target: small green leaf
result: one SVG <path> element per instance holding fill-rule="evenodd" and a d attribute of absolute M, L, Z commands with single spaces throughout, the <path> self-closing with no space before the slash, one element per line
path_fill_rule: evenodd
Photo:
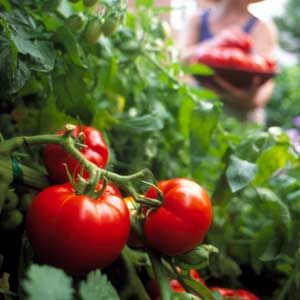
<path fill-rule="evenodd" d="M 199 269 L 208 265 L 209 261 L 209 257 L 211 253 L 218 253 L 218 249 L 215 247 L 211 245 L 204 245 L 202 244 L 191 251 L 175 258 L 176 260 L 176 264 L 180 267 L 184 269 L 189 269 L 193 268 L 195 269 Z"/>
<path fill-rule="evenodd" d="M 119 129 L 137 133 L 142 133 L 147 132 L 158 131 L 162 129 L 163 129 L 164 125 L 163 121 L 156 116 L 149 114 L 147 115 L 142 116 L 120 119 L 118 124 L 117 126 Z"/>
<path fill-rule="evenodd" d="M 47 266 L 32 265 L 27 273 L 27 278 L 23 281 L 22 285 L 28 297 L 27 300 L 71 300 L 73 293 L 72 284 L 72 280 L 61 270 L 53 267 Z"/>
<path fill-rule="evenodd" d="M 260 156 L 257 161 L 258 171 L 254 180 L 254 184 L 257 186 L 263 185 L 275 172 L 281 168 L 285 167 L 288 162 L 294 159 L 292 155 L 289 150 L 289 144 L 277 144 L 262 152 Z"/>
<path fill-rule="evenodd" d="M 201 297 L 201 299 L 206 300 L 213 299 L 212 293 L 211 292 L 206 286 L 199 282 L 185 277 L 180 277 L 180 281 L 184 286 L 185 288 L 194 294 Z M 188 297 L 187 299 L 189 299 Z M 192 297 L 191 299 L 193 299 Z"/>
<path fill-rule="evenodd" d="M 231 155 L 229 165 L 226 171 L 226 177 L 227 179 L 232 192 L 236 192 L 242 189 L 248 185 L 252 180 L 255 176 L 257 172 L 257 168 L 256 164 L 251 163 L 245 160 L 242 160 L 237 157 L 233 155 Z"/>
<path fill-rule="evenodd" d="M 88 274 L 86 281 L 83 281 L 80 283 L 79 292 L 81 299 L 82 300 L 120 300 L 120 299 L 116 291 L 109 281 L 108 281 L 106 276 L 101 274 L 102 273 L 98 270 Z"/>

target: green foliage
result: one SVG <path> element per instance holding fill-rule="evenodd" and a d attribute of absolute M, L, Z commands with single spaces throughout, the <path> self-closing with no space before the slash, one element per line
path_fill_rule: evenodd
<path fill-rule="evenodd" d="M 100 271 L 98 270 L 99 271 L 92 272 L 88 274 L 86 281 L 82 281 L 79 288 L 79 293 L 82 300 L 104 300 L 109 299 L 114 300 L 118 300 L 120 299 L 117 293 L 110 283 L 105 275 L 102 275 Z"/>
<path fill-rule="evenodd" d="M 50 266 L 31 265 L 27 273 L 26 278 L 23 282 L 22 286 L 27 296 L 26 299 L 31 300 L 45 299 L 46 300 L 72 300 L 75 291 L 72 285 L 72 279 L 61 270 Z M 118 300 L 120 299 L 116 291 L 109 281 L 108 281 L 106 276 L 101 274 L 101 273 L 99 270 L 91 272 L 87 275 L 86 280 L 81 280 L 79 287 L 79 295 L 81 300 Z"/>
<path fill-rule="evenodd" d="M 73 292 L 71 279 L 61 270 L 48 266 L 44 266 L 32 265 L 28 271 L 27 275 L 27 279 L 23 281 L 23 287 L 28 297 L 28 299 L 33 300 L 43 299 L 48 300 L 68 300 L 72 299 Z"/>
<path fill-rule="evenodd" d="M 298 55 L 298 59 L 300 59 L 299 55 L 300 51 L 300 31 L 298 26 L 300 19 L 299 10 L 300 12 L 300 5 L 298 0 L 288 0 L 286 6 L 284 14 L 282 17 L 276 17 L 275 22 L 279 29 L 280 35 L 280 41 L 282 45 L 285 49 Z"/>
<path fill-rule="evenodd" d="M 269 126 L 281 126 L 286 129 L 294 127 L 293 120 L 296 117 L 300 115 L 299 100 L 300 102 L 300 87 L 299 85 L 300 67 L 298 65 L 290 67 L 285 67 L 278 76 L 275 81 L 275 89 L 271 100 L 268 104 L 266 109 L 267 115 L 267 122 Z"/>
<path fill-rule="evenodd" d="M 211 71 L 200 65 L 185 69 L 174 58 L 171 41 L 164 34 L 152 1 L 136 0 L 136 13 L 124 12 L 124 1 L 101 1 L 99 12 L 96 5 L 89 8 L 85 7 L 82 1 L 27 1 L 0 1 L 0 130 L 6 139 L 12 136 L 54 132 L 67 123 L 82 123 L 93 126 L 104 132 L 110 144 L 110 169 L 123 174 L 129 174 L 146 167 L 150 168 L 158 179 L 181 177 L 194 178 L 210 192 L 214 209 L 214 222 L 206 240 L 220 250 L 218 255 L 215 248 L 207 248 L 203 245 L 177 260 L 176 264 L 185 267 L 198 266 L 206 275 L 237 286 L 246 284 L 238 281 L 245 265 L 257 273 L 256 280 L 263 281 L 265 271 L 275 278 L 280 274 L 282 279 L 277 281 L 278 294 L 288 295 L 285 285 L 292 282 L 296 292 L 300 272 L 298 250 L 299 246 L 300 188 L 299 155 L 294 151 L 286 134 L 280 128 L 274 127 L 267 131 L 251 124 L 240 124 L 237 120 L 225 118 L 222 114 L 221 105 L 213 91 L 188 86 L 177 79 L 183 72 L 204 75 Z M 291 127 L 292 118 L 300 114 L 299 107 L 300 95 L 298 85 L 299 67 L 287 68 L 277 78 L 276 92 L 268 107 L 268 123 L 273 126 Z M 61 271 L 53 268 L 32 266 L 22 286 L 31 299 L 71 299 L 76 292 L 71 286 L 72 280 Z M 117 294 L 105 276 L 96 271 L 79 284 L 79 296 L 83 299 L 119 299 Z M 108 34 L 100 29 L 93 37 L 93 41 L 86 39 L 87 26 L 97 16 L 101 24 L 117 16 L 117 26 Z M 189 290 L 207 296 L 209 292 L 201 285 L 185 278 L 185 283 Z M 30 164 L 39 162 L 39 152 L 31 149 L 23 149 L 30 154 Z M 78 26 L 70 23 L 78 15 L 83 22 Z M 196 299 L 187 293 L 173 299 Z M 291 281 L 289 272 L 293 273 Z"/>
<path fill-rule="evenodd" d="M 226 172 L 227 179 L 232 192 L 236 192 L 247 186 L 252 180 L 255 176 L 257 172 L 257 169 L 256 164 L 250 163 L 249 162 L 244 160 L 240 160 L 238 157 L 232 156 L 231 155 L 229 165 Z"/>

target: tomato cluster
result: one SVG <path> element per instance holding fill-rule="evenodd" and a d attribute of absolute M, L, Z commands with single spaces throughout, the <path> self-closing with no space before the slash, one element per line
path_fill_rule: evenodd
<path fill-rule="evenodd" d="M 252 44 L 251 40 L 249 36 L 244 34 L 235 38 L 231 36 L 229 37 L 225 37 L 218 42 L 214 48 L 210 48 L 207 50 L 200 52 L 197 57 L 196 62 L 206 64 L 212 67 L 218 67 L 242 70 L 254 72 L 263 72 L 272 73 L 276 72 L 277 68 L 276 63 L 272 58 L 266 57 L 256 54 L 251 53 L 252 49 Z"/>
<path fill-rule="evenodd" d="M 27 233 L 37 257 L 41 262 L 59 267 L 71 274 L 82 274 L 94 269 L 106 267 L 119 256 L 128 239 L 130 232 L 130 214 L 135 215 L 130 206 L 135 200 L 131 197 L 123 198 L 119 190 L 111 183 L 104 186 L 101 181 L 92 191 L 79 189 L 80 184 L 76 179 L 80 171 L 83 178 L 87 179 L 89 175 L 87 171 L 82 169 L 78 161 L 72 156 L 59 144 L 50 144 L 45 147 L 43 154 L 45 166 L 48 172 L 50 180 L 56 184 L 45 189 L 36 196 L 29 208 L 27 218 Z M 148 202 L 148 206 L 141 205 L 143 234 L 141 241 L 137 240 L 142 247 L 151 248 L 162 254 L 172 256 L 181 254 L 189 251 L 203 241 L 212 221 L 212 208 L 209 196 L 203 188 L 192 180 L 181 178 L 159 181 L 158 186 L 149 188 L 144 197 Z M 84 157 L 98 167 L 102 168 L 106 166 L 109 154 L 108 147 L 101 133 L 92 127 L 84 126 L 76 126 L 72 133 L 75 145 Z M 66 135 L 66 130 L 57 131 L 57 135 Z M 73 178 L 68 178 L 71 173 Z M 71 184 L 68 179 L 73 179 Z M 131 237 L 136 233 L 131 232 Z"/>

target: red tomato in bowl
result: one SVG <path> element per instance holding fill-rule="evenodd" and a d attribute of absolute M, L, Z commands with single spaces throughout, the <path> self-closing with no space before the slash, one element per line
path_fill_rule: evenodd
<path fill-rule="evenodd" d="M 27 231 L 28 237 L 39 260 L 43 263 L 49 264 L 63 269 L 70 274 L 82 274 L 98 268 L 102 268 L 108 265 L 118 257 L 124 246 L 127 241 L 130 229 L 130 218 L 128 209 L 126 205 L 123 201 L 117 188 L 109 183 L 100 198 L 94 199 L 86 195 L 77 195 L 69 182 L 62 185 L 51 186 L 43 190 L 33 201 L 29 209 L 27 216 Z"/>
<path fill-rule="evenodd" d="M 212 221 L 212 209 L 210 199 L 206 191 L 199 185 L 195 182 L 188 179 L 179 178 L 175 179 L 167 180 L 158 183 L 159 188 L 163 194 L 163 200 L 162 204 L 159 208 L 149 211 L 147 214 L 144 226 L 144 233 L 147 244 L 151 247 L 166 255 L 178 255 L 189 251 L 202 242 L 209 228 Z M 150 188 L 146 196 L 150 198 L 157 198 L 157 192 L 154 188 Z"/>
<path fill-rule="evenodd" d="M 65 151 L 60 145 L 53 144 L 49 144 L 44 148 L 43 157 L 44 163 L 49 175 L 51 182 L 56 183 L 64 183 L 68 181 L 68 177 L 65 168 L 64 164 L 66 164 L 71 174 L 75 176 L 81 171 L 81 167 L 77 160 L 70 154 Z M 73 136 L 78 139 L 81 135 L 83 147 L 79 150 L 85 157 L 85 158 L 94 163 L 97 167 L 103 168 L 106 166 L 108 159 L 109 152 L 108 147 L 106 143 L 102 134 L 97 130 L 89 126 L 85 126 L 77 125 L 73 132 Z M 65 130 L 61 130 L 56 133 L 59 135 L 63 135 L 65 132 Z M 86 171 L 85 170 L 84 175 L 86 178 L 88 175 Z"/>

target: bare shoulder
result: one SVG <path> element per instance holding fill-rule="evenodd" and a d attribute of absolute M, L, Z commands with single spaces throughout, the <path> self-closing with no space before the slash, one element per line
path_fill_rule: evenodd
<path fill-rule="evenodd" d="M 270 22 L 266 22 L 261 20 L 258 21 L 251 34 L 254 40 L 254 47 L 257 51 L 259 53 L 263 55 L 267 55 L 271 53 L 273 50 L 277 43 L 277 31 L 275 26 L 274 23 Z"/>

